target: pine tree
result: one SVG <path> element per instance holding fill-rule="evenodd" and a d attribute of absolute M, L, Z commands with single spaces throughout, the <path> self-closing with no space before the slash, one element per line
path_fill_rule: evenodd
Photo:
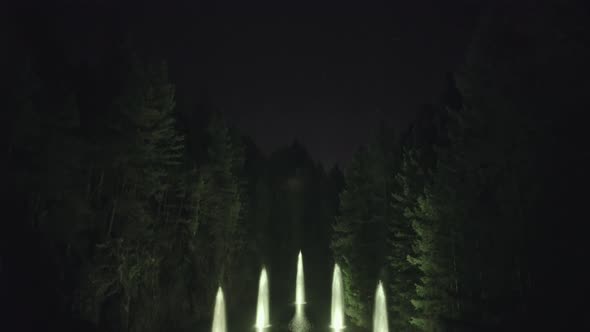
<path fill-rule="evenodd" d="M 215 276 L 214 280 L 210 280 L 206 283 L 210 286 L 209 291 L 211 295 L 221 282 L 227 292 L 231 290 L 229 272 L 235 266 L 238 253 L 243 244 L 242 207 L 243 192 L 237 172 L 242 167 L 243 159 L 240 151 L 236 146 L 220 114 L 214 113 L 211 118 L 207 131 L 209 142 L 207 163 L 202 167 L 202 175 L 204 190 L 200 203 L 202 224 L 207 228 L 212 241 L 204 244 L 214 253 L 208 260 L 215 269 L 207 277 Z"/>
<path fill-rule="evenodd" d="M 100 173 L 95 203 L 102 205 L 100 197 L 111 199 L 105 207 L 108 212 L 104 213 L 103 240 L 99 246 L 95 264 L 88 272 L 90 283 L 86 290 L 91 292 L 93 298 L 90 310 L 95 312 L 108 299 L 114 297 L 118 299 L 122 327 L 127 330 L 149 330 L 157 328 L 155 322 L 158 316 L 160 291 L 159 280 L 163 257 L 156 231 L 166 222 L 165 205 L 172 181 L 172 175 L 178 168 L 184 147 L 181 138 L 174 126 L 174 90 L 168 82 L 165 65 L 158 66 L 146 65 L 133 60 L 130 72 L 125 78 L 126 82 L 123 92 L 113 105 L 109 129 L 109 140 L 102 144 L 107 159 L 100 161 Z"/>
<path fill-rule="evenodd" d="M 392 213 L 388 223 L 388 259 L 390 271 L 389 286 L 389 302 L 392 315 L 391 324 L 394 329 L 406 331 L 412 330 L 411 318 L 415 315 L 415 309 L 411 301 L 415 293 L 415 285 L 418 280 L 419 272 L 417 268 L 407 260 L 407 256 L 413 254 L 413 246 L 416 234 L 412 226 L 412 222 L 405 212 L 414 207 L 414 203 L 422 188 L 421 183 L 424 172 L 420 169 L 412 150 L 406 153 L 395 175 L 395 184 L 392 189 Z"/>
<path fill-rule="evenodd" d="M 389 181 L 386 170 L 387 158 L 383 145 L 377 143 L 372 145 L 367 149 L 360 149 L 355 155 L 345 174 L 345 187 L 340 196 L 340 205 L 339 214 L 333 227 L 333 234 L 331 246 L 336 260 L 340 265 L 342 270 L 345 290 L 346 313 L 351 319 L 352 323 L 361 327 L 367 327 L 370 323 L 371 300 L 374 295 L 374 285 L 377 279 L 381 277 L 384 270 L 386 238 L 386 222 L 389 212 Z"/>

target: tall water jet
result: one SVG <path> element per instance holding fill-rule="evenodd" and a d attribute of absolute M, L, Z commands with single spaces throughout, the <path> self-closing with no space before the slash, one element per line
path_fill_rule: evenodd
<path fill-rule="evenodd" d="M 255 327 L 259 332 L 266 328 L 270 326 L 269 321 L 269 293 L 268 280 L 267 273 L 265 268 L 263 268 L 260 275 L 259 283 L 258 296 Z"/>
<path fill-rule="evenodd" d="M 304 279 L 303 266 L 302 254 L 300 250 L 298 257 L 296 280 L 295 313 L 295 315 L 289 325 L 289 330 L 295 332 L 304 332 L 309 331 L 311 327 L 308 321 L 305 316 L 304 306 L 306 302 L 305 301 Z"/>
<path fill-rule="evenodd" d="M 379 281 L 376 292 L 375 298 L 375 302 L 373 320 L 373 332 L 388 332 L 389 330 L 387 313 L 386 300 L 382 282 Z"/>
<path fill-rule="evenodd" d="M 296 280 L 296 298 L 295 303 L 296 305 L 305 304 L 305 297 L 304 280 L 303 265 L 302 254 L 300 250 L 298 257 L 297 269 Z"/>
<path fill-rule="evenodd" d="M 342 330 L 345 328 L 344 321 L 343 290 L 343 286 L 342 282 L 341 271 L 337 263 L 334 267 L 332 286 L 331 313 L 331 322 L 330 327 L 336 331 Z"/>
<path fill-rule="evenodd" d="M 226 316 L 225 303 L 222 289 L 223 288 L 219 287 L 217 293 L 215 301 L 214 312 L 212 327 L 212 332 L 227 332 L 226 323 Z"/>

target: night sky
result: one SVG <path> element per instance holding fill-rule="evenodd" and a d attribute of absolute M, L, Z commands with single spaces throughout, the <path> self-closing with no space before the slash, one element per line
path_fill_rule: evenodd
<path fill-rule="evenodd" d="M 177 87 L 177 103 L 190 109 L 195 95 L 226 114 L 230 122 L 247 135 L 266 153 L 297 140 L 307 147 L 313 157 L 329 167 L 335 163 L 345 165 L 359 146 L 368 142 L 382 121 L 399 132 L 404 130 L 422 105 L 437 101 L 444 86 L 445 74 L 457 70 L 465 54 L 479 9 L 467 0 L 439 1 L 435 0 L 371 2 L 359 7 L 358 3 L 281 1 L 254 4 L 249 1 L 219 1 L 214 4 L 195 1 L 130 1 L 123 5 L 114 2 L 96 0 L 94 6 L 76 7 L 72 5 L 38 7 L 30 16 L 39 18 L 32 29 L 62 30 L 57 34 L 74 35 L 74 43 L 65 47 L 65 53 L 71 58 L 92 62 L 114 44 L 113 38 L 139 38 L 154 53 L 168 61 L 173 81 Z"/>
<path fill-rule="evenodd" d="M 361 8 L 339 4 L 319 8 L 315 5 L 292 8 L 215 8 L 216 15 L 208 19 L 204 26 L 215 35 L 208 63 L 208 85 L 213 103 L 223 109 L 233 123 L 253 139 L 266 152 L 297 139 L 308 148 L 312 156 L 329 166 L 335 162 L 345 165 L 359 145 L 368 142 L 382 120 L 399 131 L 404 129 L 420 105 L 437 99 L 443 86 L 445 72 L 455 70 L 466 49 L 474 19 L 474 8 L 467 5 L 466 1 L 422 1 L 393 1 Z"/>

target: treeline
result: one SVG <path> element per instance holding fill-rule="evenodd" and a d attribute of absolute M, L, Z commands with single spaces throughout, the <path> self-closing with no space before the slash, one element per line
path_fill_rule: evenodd
<path fill-rule="evenodd" d="M 225 290 L 231 329 L 253 325 L 259 269 L 266 266 L 273 281 L 274 321 L 287 323 L 294 294 L 295 261 L 298 251 L 303 249 L 310 276 L 324 282 L 308 284 L 315 303 L 328 302 L 331 253 L 327 244 L 343 176 L 336 167 L 328 173 L 296 142 L 265 157 L 252 142 L 227 124 L 222 114 L 198 94 L 178 96 L 166 64 L 123 38 L 94 59 L 74 54 L 72 59 L 58 54 L 73 41 L 50 32 L 33 37 L 25 32 L 20 47 L 11 48 L 11 67 L 7 68 L 6 129 L 7 157 L 4 189 L 7 198 L 6 221 L 2 226 L 2 300 L 7 303 L 9 320 L 14 320 L 22 330 L 71 329 L 81 331 L 204 331 L 209 329 L 215 291 L 220 284 Z M 185 102 L 182 106 L 175 105 L 178 98 Z"/>
<path fill-rule="evenodd" d="M 573 190 L 580 176 L 581 152 L 574 147 L 581 132 L 572 115 L 579 110 L 588 109 L 587 86 L 588 29 L 583 24 L 583 8 L 572 3 L 530 2 L 509 3 L 500 2 L 485 11 L 462 69 L 449 79 L 449 88 L 438 105 L 426 106 L 409 129 L 396 140 L 388 138 L 386 129 L 366 148 L 358 151 L 345 172 L 345 187 L 340 196 L 340 215 L 335 222 L 331 248 L 345 275 L 346 312 L 352 325 L 366 329 L 371 328 L 373 298 L 378 278 L 389 284 L 387 297 L 392 331 L 495 331 L 541 329 L 576 326 L 575 307 L 562 308 L 577 287 L 569 285 L 576 277 L 570 268 L 575 265 L 578 249 L 573 233 L 563 234 L 576 228 L 576 222 L 567 218 L 574 212 L 561 210 L 573 197 L 565 193 Z"/>
<path fill-rule="evenodd" d="M 239 142 L 230 132 L 218 114 L 211 114 L 202 131 L 195 135 L 179 124 L 174 103 L 174 88 L 168 79 L 166 64 L 150 64 L 130 56 L 90 74 L 107 76 L 89 78 L 100 87 L 75 86 L 81 82 L 64 77 L 38 76 L 33 59 L 24 61 L 20 70 L 20 80 L 15 82 L 10 117 L 8 188 L 12 188 L 12 210 L 17 232 L 8 232 L 16 243 L 9 247 L 16 254 L 25 254 L 21 262 L 26 269 L 10 271 L 12 261 L 7 264 L 7 272 L 29 275 L 33 287 L 31 296 L 18 294 L 28 287 L 15 287 L 15 301 L 39 298 L 39 305 L 48 308 L 47 319 L 74 313 L 102 328 L 140 331 L 179 328 L 210 310 L 210 300 L 218 282 L 231 290 L 229 274 L 235 269 L 244 243 L 242 227 L 246 192 L 239 177 L 244 157 Z M 203 152 L 197 157 L 189 152 L 189 147 Z M 100 93 L 90 100 L 83 93 Z M 26 307 L 34 309 L 36 303 L 21 303 Z M 39 288 L 52 293 L 35 293 Z M 34 316 L 42 310 L 29 310 Z"/>

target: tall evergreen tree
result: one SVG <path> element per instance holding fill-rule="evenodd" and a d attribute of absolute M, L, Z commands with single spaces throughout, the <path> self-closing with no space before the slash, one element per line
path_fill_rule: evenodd
<path fill-rule="evenodd" d="M 156 328 L 155 321 L 158 316 L 159 282 L 160 265 L 163 259 L 156 233 L 165 221 L 164 206 L 172 179 L 171 174 L 178 169 L 183 149 L 182 139 L 174 127 L 174 103 L 173 88 L 168 82 L 165 66 L 150 66 L 133 60 L 130 72 L 125 78 L 125 88 L 122 94 L 115 102 L 111 113 L 112 119 L 108 127 L 110 140 L 104 146 L 110 159 L 101 160 L 95 200 L 99 208 L 105 198 L 109 199 L 102 229 L 102 242 L 98 247 L 95 265 L 89 271 L 90 284 L 87 291 L 93 292 L 91 310 L 98 314 L 103 303 L 108 300 L 117 299 L 122 325 L 125 330 L 147 330 Z"/>
<path fill-rule="evenodd" d="M 345 173 L 345 186 L 340 196 L 340 205 L 339 214 L 333 227 L 333 237 L 331 245 L 336 261 L 341 265 L 344 281 L 346 308 L 346 314 L 350 317 L 353 324 L 363 327 L 370 326 L 370 305 L 376 280 L 383 275 L 384 269 L 386 238 L 386 221 L 390 210 L 388 197 L 390 193 L 388 187 L 390 183 L 386 169 L 388 156 L 383 145 L 377 143 L 366 149 L 358 150 Z"/>
<path fill-rule="evenodd" d="M 202 169 L 202 175 L 204 187 L 204 192 L 199 203 L 202 223 L 211 237 L 212 241 L 204 241 L 205 251 L 214 253 L 208 258 L 210 266 L 214 268 L 203 276 L 210 280 L 213 274 L 214 280 L 205 281 L 209 286 L 208 293 L 212 295 L 220 282 L 227 291 L 231 290 L 230 270 L 235 266 L 239 251 L 243 247 L 242 204 L 242 196 L 244 195 L 237 172 L 243 165 L 243 156 L 230 135 L 229 131 L 220 114 L 216 113 L 212 115 L 207 131 L 208 143 L 208 158 Z"/>
<path fill-rule="evenodd" d="M 414 207 L 414 202 L 422 189 L 421 183 L 424 173 L 414 157 L 415 151 L 410 149 L 406 154 L 395 172 L 395 181 L 392 187 L 392 212 L 391 217 L 388 221 L 388 259 L 390 271 L 389 286 L 389 302 L 392 314 L 391 324 L 393 329 L 407 331 L 412 330 L 411 319 L 416 311 L 411 301 L 415 293 L 415 284 L 418 278 L 418 271 L 415 266 L 408 261 L 407 257 L 413 253 L 413 247 L 416 234 L 407 213 Z"/>

